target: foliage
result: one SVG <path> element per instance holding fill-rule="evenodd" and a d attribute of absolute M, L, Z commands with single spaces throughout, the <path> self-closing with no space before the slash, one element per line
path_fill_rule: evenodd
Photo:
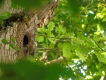
<path fill-rule="evenodd" d="M 1 68 L 3 72 L 1 76 L 0 80 L 8 80 L 6 79 L 11 80 L 22 80 L 20 79 L 25 80 L 58 80 L 59 76 L 64 77 L 66 77 L 72 74 L 73 74 L 72 70 L 70 74 L 70 70 L 65 68 L 66 67 L 62 67 L 60 64 L 48 65 L 48 66 L 43 64 L 40 62 L 33 63 L 29 61 L 25 60 L 21 60 L 16 63 L 18 64 L 12 63 L 6 64 L 2 63 L 0 64 L 0 68 Z"/>
<path fill-rule="evenodd" d="M 56 14 L 53 20 L 46 26 L 40 29 L 38 29 L 37 34 L 38 48 L 38 52 L 36 53 L 42 53 L 41 50 L 43 50 L 43 52 L 46 52 L 48 49 L 48 60 L 51 60 L 60 56 L 61 56 L 65 57 L 66 61 L 62 63 L 65 66 L 70 66 L 73 71 L 75 74 L 76 75 L 74 79 L 81 80 L 86 80 L 84 79 L 91 80 L 98 80 L 104 78 L 104 80 L 105 80 L 105 75 L 106 71 L 105 67 L 106 61 L 105 63 L 106 57 L 106 35 L 106 30 L 105 26 L 106 20 L 105 21 L 106 13 L 106 5 L 104 1 L 88 0 L 65 0 L 60 0 L 59 6 L 58 7 L 55 12 L 56 12 Z M 48 26 L 50 25 L 51 27 L 49 28 Z"/>
<path fill-rule="evenodd" d="M 46 77 L 42 80 L 58 80 L 59 77 L 63 78 L 63 80 L 68 80 L 68 78 L 71 78 L 73 80 L 105 80 L 106 78 L 106 68 L 105 70 L 106 62 L 106 26 L 106 4 L 104 0 L 60 0 L 59 4 L 56 10 L 55 11 L 55 16 L 53 20 L 49 22 L 49 24 L 43 27 L 38 29 L 36 34 L 36 38 L 38 45 L 36 56 L 33 58 L 29 58 L 30 61 L 34 63 L 27 62 L 28 65 L 24 64 L 26 63 L 22 64 L 23 69 L 22 70 L 24 71 L 19 71 L 21 69 L 19 65 L 21 65 L 19 63 L 11 65 L 12 66 L 14 66 L 12 70 L 16 72 L 13 73 L 17 75 L 15 78 L 18 76 L 21 78 L 26 79 L 30 79 L 28 78 L 34 76 L 39 76 Z M 63 57 L 63 61 L 59 63 L 58 64 L 62 65 L 55 68 L 51 68 L 53 67 L 47 68 L 51 65 L 50 64 L 41 66 L 37 65 L 37 63 L 42 63 L 38 61 L 43 61 L 41 62 L 46 63 L 51 62 L 52 66 L 52 60 L 57 59 L 62 56 Z M 43 57 L 47 57 L 42 60 L 42 55 L 42 54 L 46 53 L 46 56 L 43 56 Z M 60 70 L 58 74 L 57 72 L 58 68 Z M 51 77 L 50 73 L 54 73 L 52 75 L 53 77 Z M 5 42 L 7 45 L 7 41 L 4 40 L 4 44 Z M 24 3 L 22 2 L 23 7 L 24 5 Z M 3 68 L 4 72 L 6 69 Z M 3 75 L 2 78 L 3 76 L 5 77 L 7 75 Z M 30 73 L 30 69 L 31 71 L 33 73 Z M 7 66 L 11 66 L 9 65 L 4 65 Z M 55 79 L 51 79 L 54 77 Z M 50 72 L 47 71 L 50 70 Z M 21 72 L 22 72 L 24 73 L 22 74 Z M 21 7 L 21 4 L 19 4 L 20 5 Z M 32 7 L 34 6 L 29 6 Z M 35 64 L 36 66 L 33 65 Z M 51 72 L 54 71 L 56 72 Z M 36 74 L 38 75 L 33 75 Z M 43 79 L 38 79 L 41 80 Z M 34 62 L 33 60 L 34 58 Z M 17 69 L 16 67 L 17 65 Z M 44 74 L 43 72 L 44 70 Z"/>

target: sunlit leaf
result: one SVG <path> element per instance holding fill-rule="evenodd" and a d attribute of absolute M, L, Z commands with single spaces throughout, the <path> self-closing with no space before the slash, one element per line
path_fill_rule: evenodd
<path fill-rule="evenodd" d="M 63 49 L 63 43 L 58 43 L 58 47 L 59 49 Z"/>
<path fill-rule="evenodd" d="M 84 43 L 85 43 L 86 46 L 93 48 L 96 46 L 95 42 L 90 38 L 86 38 Z"/>
<path fill-rule="evenodd" d="M 46 30 L 43 26 L 42 28 L 38 28 L 37 31 L 38 32 L 44 33 Z"/>
<path fill-rule="evenodd" d="M 96 16 L 96 18 L 100 19 L 98 18 L 102 19 L 103 17 L 104 16 L 100 13 L 97 13 Z"/>
<path fill-rule="evenodd" d="M 50 32 L 51 31 L 52 31 L 55 26 L 55 23 L 51 21 L 50 23 L 49 21 L 49 24 L 47 26 Z"/>
<path fill-rule="evenodd" d="M 55 44 L 55 42 L 53 38 L 48 38 L 48 39 L 51 43 Z"/>
<path fill-rule="evenodd" d="M 105 55 L 98 53 L 100 54 L 96 53 L 96 55 L 99 61 L 105 63 L 106 63 L 106 56 L 103 56 Z"/>
<path fill-rule="evenodd" d="M 44 40 L 44 36 L 36 36 L 36 40 L 39 42 L 43 42 Z"/>
<path fill-rule="evenodd" d="M 60 24 L 58 27 L 57 26 L 55 31 L 59 34 L 63 34 L 66 33 L 66 29 L 61 25 Z"/>
<path fill-rule="evenodd" d="M 101 25 L 97 24 L 97 31 L 93 34 L 100 35 L 101 32 L 99 31 L 101 31 L 100 26 Z"/>
<path fill-rule="evenodd" d="M 67 58 L 70 58 L 71 52 L 71 50 L 70 52 L 71 47 L 70 43 L 64 43 L 63 46 L 63 56 Z"/>

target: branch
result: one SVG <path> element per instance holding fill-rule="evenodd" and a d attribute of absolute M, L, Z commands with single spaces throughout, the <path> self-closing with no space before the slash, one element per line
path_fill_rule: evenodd
<path fill-rule="evenodd" d="M 48 50 L 45 51 L 47 52 L 43 52 L 42 57 L 41 56 L 40 61 L 47 61 L 47 56 Z"/>
<path fill-rule="evenodd" d="M 46 65 L 51 64 L 58 63 L 64 61 L 64 59 L 61 55 L 59 58 L 49 61 L 48 61 L 45 63 Z"/>

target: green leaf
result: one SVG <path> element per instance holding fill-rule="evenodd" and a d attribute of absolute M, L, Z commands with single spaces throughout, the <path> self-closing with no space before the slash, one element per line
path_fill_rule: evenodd
<path fill-rule="evenodd" d="M 43 42 L 44 40 L 44 36 L 38 36 L 37 34 L 36 39 L 38 42 Z"/>
<path fill-rule="evenodd" d="M 58 48 L 61 49 L 63 49 L 63 43 L 58 42 L 60 43 L 58 43 Z"/>
<path fill-rule="evenodd" d="M 51 43 L 55 44 L 55 42 L 53 38 L 48 38 L 48 39 Z"/>
<path fill-rule="evenodd" d="M 51 31 L 54 29 L 55 25 L 55 23 L 51 21 L 50 23 L 49 21 L 49 24 L 47 26 L 50 32 Z"/>
<path fill-rule="evenodd" d="M 8 41 L 5 39 L 0 40 L 2 41 L 2 43 L 6 45 L 7 43 L 8 45 Z"/>
<path fill-rule="evenodd" d="M 81 76 L 78 76 L 78 80 L 85 80 L 85 78 Z"/>
<path fill-rule="evenodd" d="M 93 48 L 97 46 L 95 45 L 94 41 L 90 38 L 85 38 L 85 42 L 84 42 L 86 46 Z"/>
<path fill-rule="evenodd" d="M 59 33 L 57 34 L 62 34 L 66 33 L 66 29 L 61 25 L 60 24 L 57 28 L 56 26 L 55 32 Z"/>
<path fill-rule="evenodd" d="M 2 12 L 4 13 L 0 14 L 0 20 L 3 20 L 8 18 L 12 15 L 11 14 L 10 12 Z"/>
<path fill-rule="evenodd" d="M 18 46 L 17 46 L 13 44 L 9 44 L 11 48 L 15 50 L 19 50 Z"/>
<path fill-rule="evenodd" d="M 87 57 L 85 57 L 85 55 L 80 52 L 76 50 L 76 55 L 83 60 L 86 61 Z"/>
<path fill-rule="evenodd" d="M 78 44 L 80 45 L 84 44 L 84 40 L 79 38 L 80 37 L 74 37 L 72 36 L 73 41 Z"/>
<path fill-rule="evenodd" d="M 70 43 L 64 43 L 63 46 L 63 56 L 69 59 L 71 54 L 71 50 L 70 52 L 71 47 Z"/>
<path fill-rule="evenodd" d="M 97 35 L 93 35 L 93 39 L 97 42 L 99 41 L 99 36 Z"/>
<path fill-rule="evenodd" d="M 76 52 L 77 50 L 78 52 L 83 54 L 84 55 L 91 51 L 93 49 L 88 47 L 89 46 L 84 45 L 80 46 L 78 44 L 75 48 Z"/>
<path fill-rule="evenodd" d="M 68 33 L 65 34 L 65 35 L 70 38 L 72 38 L 76 35 L 74 33 L 70 32 Z"/>
<path fill-rule="evenodd" d="M 43 28 L 39 28 L 38 27 L 37 32 L 44 33 L 48 30 L 44 28 L 46 27 L 41 27 Z"/>
<path fill-rule="evenodd" d="M 56 44 L 50 43 L 49 48 L 54 48 L 54 45 Z"/>
<path fill-rule="evenodd" d="M 13 42 L 17 41 L 16 40 L 15 37 L 11 36 L 12 43 Z"/>
<path fill-rule="evenodd" d="M 95 54 L 100 62 L 106 63 L 106 56 L 104 56 L 104 55 L 100 53 L 97 53 Z"/>

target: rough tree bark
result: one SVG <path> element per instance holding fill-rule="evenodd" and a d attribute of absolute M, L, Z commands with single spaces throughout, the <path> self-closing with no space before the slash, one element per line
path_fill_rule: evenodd
<path fill-rule="evenodd" d="M 7 19 L 4 25 L 2 26 L 6 28 L 5 29 L 1 27 L 0 30 L 0 62 L 14 62 L 18 59 L 25 57 L 28 55 L 34 55 L 34 49 L 36 46 L 35 40 L 36 38 L 35 39 L 36 34 L 35 34 L 38 27 L 41 27 L 45 25 L 52 19 L 54 14 L 54 10 L 57 6 L 58 2 L 58 0 L 52 0 L 44 5 L 38 10 L 36 12 L 33 10 L 26 12 L 24 12 L 22 8 L 18 9 L 19 10 L 12 9 L 10 5 L 11 3 L 11 1 L 10 0 L 6 0 L 5 4 L 4 5 L 0 10 L 0 13 L 7 11 L 11 12 L 12 14 L 12 16 L 8 19 Z M 20 49 L 16 50 L 12 49 L 9 44 L 17 45 L 16 46 Z M 5 45 L 1 42 L 4 38 L 5 39 L 10 43 Z M 15 39 L 15 41 L 12 41 L 12 37 L 16 38 Z M 14 22 L 15 17 L 17 20 L 15 21 Z M 7 25 L 8 24 L 6 22 L 7 22 L 11 23 Z M 26 18 L 28 19 L 26 23 Z M 18 20 L 19 18 L 21 20 Z"/>

